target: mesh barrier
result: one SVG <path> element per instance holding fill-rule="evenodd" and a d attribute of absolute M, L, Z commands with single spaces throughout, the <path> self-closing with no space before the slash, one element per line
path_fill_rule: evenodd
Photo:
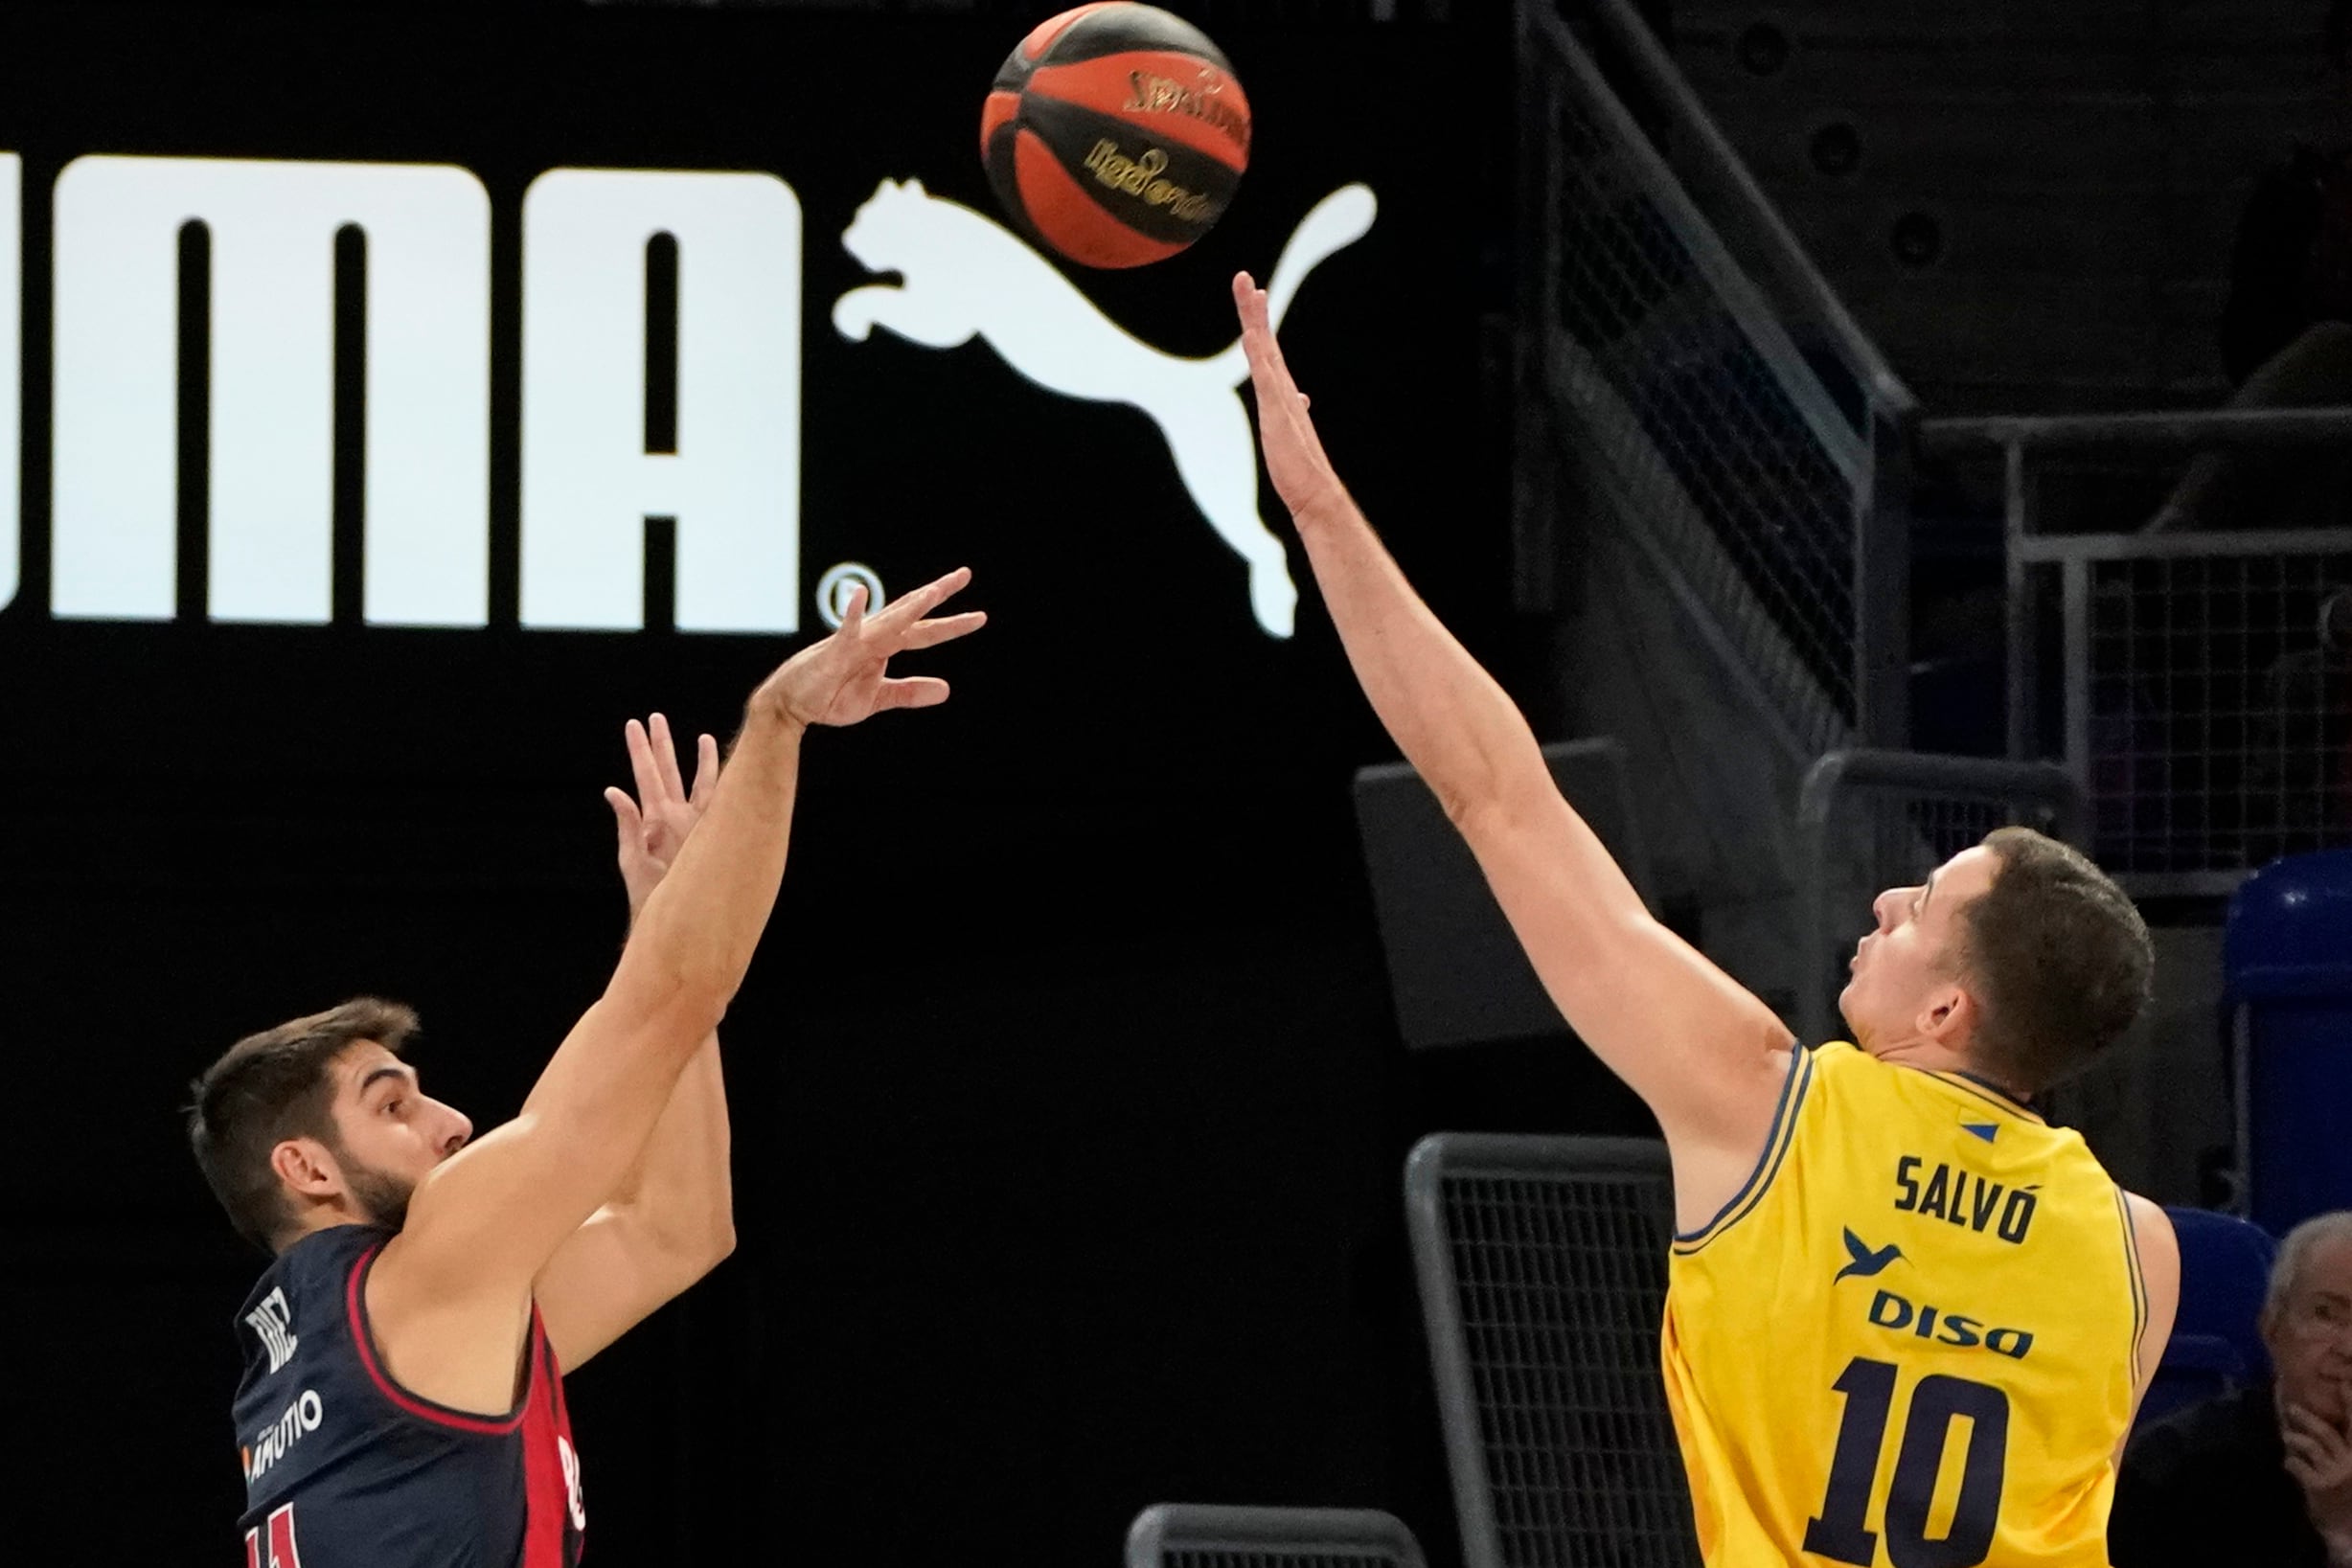
<path fill-rule="evenodd" d="M 1809 977 L 1797 1027 L 1808 1043 L 1818 1043 L 1838 1031 L 1835 1003 L 1855 944 L 1873 925 L 1872 900 L 1885 888 L 1918 884 L 1936 867 L 2000 827 L 2021 824 L 2070 841 L 2080 836 L 2081 791 L 2065 772 L 2050 765 L 1891 752 L 1847 751 L 1825 757 L 1811 769 L 1801 792 L 1798 815 Z"/>
<path fill-rule="evenodd" d="M 2144 891 L 2220 891 L 2239 875 L 2278 855 L 2352 843 L 2352 659 L 2321 633 L 2322 608 L 2352 623 L 2352 547 L 2327 551 L 2092 559 L 2079 607 L 2088 668 L 2075 670 L 2064 700 L 2089 708 L 2072 732 L 2087 754 L 2073 761 L 2092 798 L 2094 853 L 2111 873 Z"/>
<path fill-rule="evenodd" d="M 1864 659 L 1856 603 L 1861 525 L 1871 504 L 1871 442 L 1857 429 L 1859 384 L 1826 349 L 1806 352 L 1793 342 L 1572 34 L 1540 31 L 1536 47 L 1550 133 L 1541 190 L 1542 353 L 1575 442 L 1593 453 L 1624 516 L 1723 631 L 1806 756 L 1816 755 L 1847 739 L 1860 725 L 1858 673 Z"/>
<path fill-rule="evenodd" d="M 1414 1240 L 1468 1561 L 1474 1568 L 1568 1568 L 1572 1565 L 1696 1565 L 1688 1495 L 1657 1365 L 1673 1213 L 1671 1185 L 1661 1147 L 1615 1140 L 1509 1138 L 1440 1133 L 1417 1148 L 1407 1175 Z"/>

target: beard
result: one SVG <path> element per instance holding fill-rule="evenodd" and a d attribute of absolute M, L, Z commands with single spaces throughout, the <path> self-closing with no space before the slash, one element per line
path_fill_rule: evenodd
<path fill-rule="evenodd" d="M 335 1150 L 349 1192 L 374 1224 L 396 1231 L 403 1228 L 415 1182 L 363 1164 L 340 1148 Z"/>

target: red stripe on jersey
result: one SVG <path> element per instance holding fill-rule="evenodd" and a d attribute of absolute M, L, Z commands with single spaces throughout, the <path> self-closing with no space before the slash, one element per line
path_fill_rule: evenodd
<path fill-rule="evenodd" d="M 567 1415 L 561 1398 L 560 1382 L 537 1307 L 534 1303 L 531 1329 L 531 1379 L 524 1411 L 523 1444 L 526 1500 L 524 1549 L 520 1568 L 571 1568 L 575 1559 L 568 1554 L 566 1527 L 572 1520 L 574 1475 L 566 1475 L 565 1451 L 569 1446 Z"/>
<path fill-rule="evenodd" d="M 367 1270 L 384 1244 L 379 1241 L 360 1256 L 352 1266 L 347 1283 L 347 1318 L 359 1360 L 380 1392 L 401 1410 L 435 1424 L 479 1434 L 504 1436 L 515 1431 L 530 1411 L 531 1396 L 508 1418 L 491 1418 L 451 1409 L 408 1393 L 392 1381 L 377 1359 L 365 1315 L 363 1284 Z M 534 1308 L 534 1337 L 538 1334 L 536 1305 Z"/>

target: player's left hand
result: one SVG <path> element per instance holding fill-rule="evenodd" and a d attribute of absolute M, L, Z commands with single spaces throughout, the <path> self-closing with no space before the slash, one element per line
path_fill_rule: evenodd
<path fill-rule="evenodd" d="M 696 771 L 691 790 L 682 783 L 670 726 L 664 715 L 655 713 L 647 725 L 630 718 L 624 730 L 637 795 L 610 786 L 604 793 L 616 817 L 619 865 L 633 922 L 714 796 L 719 773 L 719 744 L 709 733 L 698 736 Z"/>
<path fill-rule="evenodd" d="M 1269 478 L 1293 518 L 1304 525 L 1317 509 L 1346 502 L 1346 493 L 1324 451 L 1308 411 L 1311 400 L 1296 388 L 1269 322 L 1267 296 L 1245 271 L 1233 278 L 1233 292 L 1257 405 L 1260 439 Z"/>
<path fill-rule="evenodd" d="M 2279 1412 L 2286 1468 L 2304 1492 L 2307 1509 L 2316 1527 L 2332 1538 L 2352 1535 L 2352 1433 L 2298 1405 L 2282 1402 Z"/>

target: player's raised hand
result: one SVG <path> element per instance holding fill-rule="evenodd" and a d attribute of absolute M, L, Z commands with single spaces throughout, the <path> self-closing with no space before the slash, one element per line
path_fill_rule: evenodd
<path fill-rule="evenodd" d="M 985 624 L 985 613 L 975 611 L 931 619 L 930 612 L 970 581 L 970 569 L 960 568 L 868 615 L 865 588 L 854 588 L 840 626 L 832 635 L 795 654 L 764 683 L 753 701 L 773 703 L 782 716 L 797 724 L 851 725 L 885 709 L 929 707 L 948 700 L 948 682 L 931 676 L 891 677 L 887 662 L 898 653 L 929 648 L 968 635 Z"/>
<path fill-rule="evenodd" d="M 1323 449 L 1308 411 L 1309 399 L 1296 388 L 1269 322 L 1267 297 L 1247 272 L 1237 273 L 1232 286 L 1257 404 L 1261 443 L 1268 473 L 1281 498 L 1296 519 L 1303 521 L 1314 509 L 1345 500 L 1345 492 Z"/>
<path fill-rule="evenodd" d="M 604 796 L 615 813 L 618 835 L 618 860 L 632 920 L 661 879 L 716 791 L 720 764 L 717 740 L 710 734 L 699 735 L 695 781 L 689 791 L 678 770 L 674 742 L 666 716 L 656 712 L 646 725 L 633 718 L 625 725 L 625 742 L 628 753 L 636 793 L 609 786 Z"/>

